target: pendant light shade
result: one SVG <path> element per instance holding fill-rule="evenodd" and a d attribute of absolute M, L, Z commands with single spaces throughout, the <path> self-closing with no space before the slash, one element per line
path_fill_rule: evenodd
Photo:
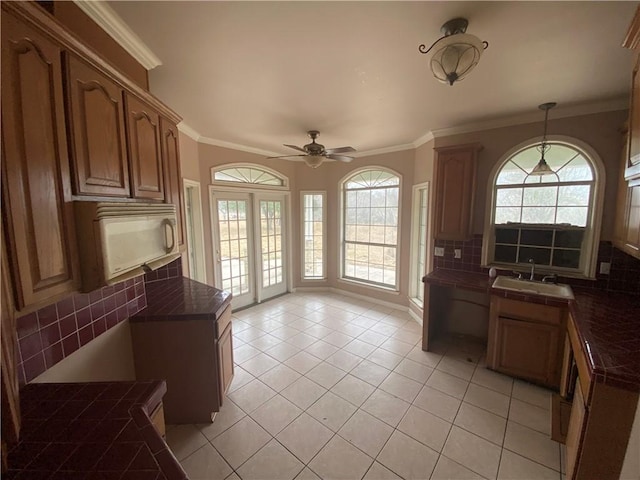
<path fill-rule="evenodd" d="M 465 33 L 469 22 L 463 18 L 457 18 L 447 22 L 442 26 L 441 31 L 444 35 L 428 48 L 423 44 L 419 46 L 419 51 L 424 54 L 431 52 L 430 67 L 434 75 L 440 82 L 452 85 L 457 81 L 464 79 L 478 63 L 483 52 L 488 46 L 488 42 L 482 41 L 475 36 Z"/>
<path fill-rule="evenodd" d="M 547 133 L 548 113 L 550 109 L 556 106 L 556 102 L 551 102 L 539 105 L 539 109 L 544 110 L 545 112 L 544 129 L 542 141 L 538 148 L 541 153 L 541 157 L 539 162 L 529 174 L 532 176 L 539 176 L 551 174 L 555 174 L 555 172 L 550 168 L 545 159 L 545 153 L 550 147 L 547 143 L 546 137 Z"/>

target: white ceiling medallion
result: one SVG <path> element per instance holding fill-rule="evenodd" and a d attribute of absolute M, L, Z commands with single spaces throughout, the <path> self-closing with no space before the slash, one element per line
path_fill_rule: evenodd
<path fill-rule="evenodd" d="M 105 1 L 87 0 L 73 0 L 76 5 L 106 32 L 121 46 L 141 64 L 145 69 L 150 70 L 162 64 L 162 62 L 140 38 L 133 32 L 113 9 Z"/>

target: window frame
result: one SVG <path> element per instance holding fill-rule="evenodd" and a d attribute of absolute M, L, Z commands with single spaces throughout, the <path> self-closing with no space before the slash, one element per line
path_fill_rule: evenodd
<path fill-rule="evenodd" d="M 300 233 L 301 257 L 300 263 L 301 267 L 300 275 L 303 282 L 308 282 L 327 281 L 327 192 L 318 190 L 300 190 L 300 226 L 301 224 Z M 322 247 L 323 251 L 322 266 L 322 277 L 305 277 L 305 236 L 304 232 L 305 214 L 304 199 L 305 195 L 322 195 Z"/>
<path fill-rule="evenodd" d="M 424 298 L 421 299 L 418 295 L 420 291 L 424 292 L 422 285 L 422 277 L 431 269 L 431 258 L 429 245 L 429 241 L 431 230 L 430 213 L 429 209 L 430 203 L 430 182 L 424 182 L 419 184 L 414 185 L 412 189 L 412 211 L 410 261 L 410 266 L 409 299 L 420 308 L 424 308 Z M 424 268 L 423 272 L 419 272 L 417 262 L 419 253 L 420 239 L 421 199 L 421 191 L 426 191 L 426 216 L 425 233 Z"/>
<path fill-rule="evenodd" d="M 371 165 L 372 166 L 363 167 L 356 169 L 343 176 L 339 183 L 338 193 L 339 199 L 339 216 L 340 225 L 338 230 L 339 260 L 339 281 L 366 287 L 383 290 L 395 293 L 399 293 L 400 289 L 401 265 L 400 266 L 401 257 L 400 253 L 401 245 L 402 215 L 402 199 L 403 191 L 402 187 L 403 181 L 402 175 L 398 172 L 392 169 L 383 166 Z M 346 234 L 345 223 L 346 193 L 345 184 L 354 177 L 366 171 L 382 171 L 390 174 L 398 178 L 398 213 L 396 229 L 396 253 L 395 283 L 393 286 L 386 284 L 345 276 L 345 232 Z"/>
<path fill-rule="evenodd" d="M 570 277 L 594 279 L 596 273 L 598 249 L 601 232 L 606 176 L 604 165 L 598 153 L 589 145 L 581 140 L 571 137 L 559 135 L 551 135 L 547 137 L 549 143 L 565 145 L 580 152 L 592 167 L 594 178 L 589 211 L 585 229 L 585 238 L 581 252 L 580 267 L 576 269 L 570 269 L 545 265 L 536 266 L 538 271 L 545 273 L 555 273 Z M 495 216 L 497 189 L 496 181 L 500 172 L 506 163 L 515 155 L 525 149 L 537 146 L 541 143 L 538 138 L 524 141 L 513 147 L 503 154 L 493 167 L 488 178 L 486 207 L 482 252 L 482 267 L 494 267 L 506 269 L 513 268 L 522 268 L 524 264 L 517 264 L 496 263 L 493 258 L 495 247 Z"/>
<path fill-rule="evenodd" d="M 259 164 L 248 163 L 229 163 L 215 166 L 210 169 L 210 180 L 212 185 L 216 185 L 230 187 L 248 187 L 258 189 L 288 191 L 289 189 L 289 180 L 287 176 L 273 169 Z M 282 181 L 282 185 L 267 185 L 248 182 L 219 180 L 215 178 L 215 173 L 230 169 L 239 169 L 241 168 L 246 168 L 256 170 L 260 170 L 276 177 Z"/>

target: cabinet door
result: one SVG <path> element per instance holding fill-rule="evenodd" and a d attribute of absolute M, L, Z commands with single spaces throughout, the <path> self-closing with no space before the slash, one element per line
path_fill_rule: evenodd
<path fill-rule="evenodd" d="M 434 237 L 443 240 L 467 240 L 471 235 L 474 192 L 475 194 L 476 160 L 479 145 L 466 146 L 437 149 L 436 170 L 436 191 Z"/>
<path fill-rule="evenodd" d="M 158 113 L 132 95 L 126 94 L 127 118 L 127 134 L 129 142 L 129 159 L 133 194 L 134 198 L 164 200 L 164 175 L 161 148 L 161 134 Z"/>
<path fill-rule="evenodd" d="M 73 56 L 67 55 L 67 99 L 71 137 L 73 176 L 75 193 L 79 195 L 99 195 L 128 197 L 130 193 L 125 134 L 123 90 L 114 82 Z"/>
<path fill-rule="evenodd" d="M 179 145 L 178 130 L 176 125 L 161 117 L 162 145 L 163 160 L 165 171 L 165 202 L 172 203 L 176 206 L 177 226 L 178 247 L 183 247 L 184 243 L 184 207 L 182 181 L 180 166 Z"/>
<path fill-rule="evenodd" d="M 557 366 L 558 352 L 559 327 L 551 325 L 511 319 L 502 317 L 498 317 L 497 355 L 495 368 L 501 372 L 547 385 L 558 386 L 558 370 Z"/>
<path fill-rule="evenodd" d="M 2 177 L 3 203 L 2 211 L 6 218 L 8 249 L 18 309 L 76 291 L 79 278 L 69 175 L 69 164 L 63 99 L 61 51 L 58 46 L 8 13 L 2 11 L 2 111 L 3 173 Z"/>
<path fill-rule="evenodd" d="M 628 202 L 627 211 L 628 213 L 626 225 L 626 234 L 625 243 L 628 248 L 627 252 L 632 254 L 637 257 L 640 257 L 640 180 L 637 180 L 638 184 L 629 188 L 627 194 Z"/>
<path fill-rule="evenodd" d="M 230 323 L 218 341 L 218 349 L 220 372 L 219 370 L 220 390 L 220 405 L 222 406 L 224 402 L 224 398 L 233 378 L 234 372 L 233 359 L 232 328 Z"/>
<path fill-rule="evenodd" d="M 640 164 L 640 76 L 639 72 L 640 68 L 640 55 L 637 56 L 635 67 L 632 74 L 632 83 L 629 118 L 629 158 L 627 167 L 632 167 Z"/>
<path fill-rule="evenodd" d="M 573 400 L 566 439 L 566 478 L 572 479 L 576 468 L 582 441 L 586 414 L 586 410 L 581 388 L 576 384 L 575 394 Z"/>

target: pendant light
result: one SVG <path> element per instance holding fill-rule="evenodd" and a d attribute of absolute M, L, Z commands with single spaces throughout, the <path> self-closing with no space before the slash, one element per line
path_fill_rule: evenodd
<path fill-rule="evenodd" d="M 545 157 L 545 152 L 550 148 L 546 139 L 547 133 L 548 113 L 550 109 L 556 106 L 555 102 L 540 104 L 538 108 L 545 111 L 544 130 L 541 144 L 537 147 L 541 154 L 541 158 L 539 162 L 529 174 L 533 176 L 541 176 L 555 173 L 546 162 Z"/>
<path fill-rule="evenodd" d="M 466 33 L 468 20 L 464 18 L 455 18 L 442 25 L 441 32 L 445 35 L 436 41 L 427 49 L 423 43 L 419 47 L 419 51 L 423 54 L 427 54 L 432 51 L 430 62 L 430 67 L 434 75 L 440 82 L 452 85 L 457 81 L 464 79 L 478 63 L 482 53 L 488 46 L 488 42 L 482 41 L 478 37 Z"/>

